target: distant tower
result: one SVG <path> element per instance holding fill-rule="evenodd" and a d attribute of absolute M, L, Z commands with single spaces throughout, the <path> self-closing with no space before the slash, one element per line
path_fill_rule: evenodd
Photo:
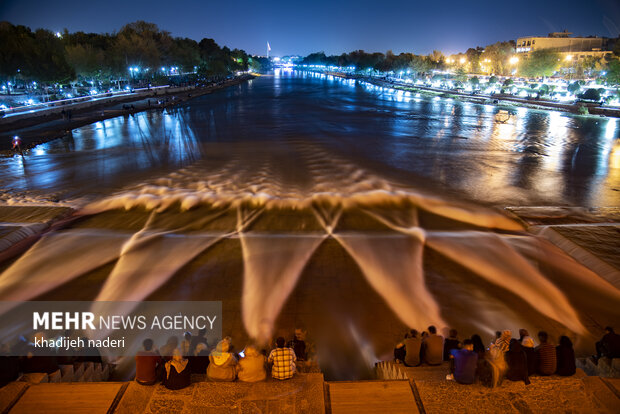
<path fill-rule="evenodd" d="M 271 48 L 269 42 L 267 42 L 267 58 L 271 57 L 270 56 L 270 54 Z"/>

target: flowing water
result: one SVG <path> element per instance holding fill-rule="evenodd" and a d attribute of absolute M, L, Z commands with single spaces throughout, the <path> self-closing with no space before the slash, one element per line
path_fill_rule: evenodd
<path fill-rule="evenodd" d="M 145 113 L 103 121 L 74 131 L 72 137 L 42 145 L 25 159 L 4 159 L 0 183 L 14 194 L 12 201 L 44 199 L 47 194 L 82 205 L 77 219 L 62 229 L 50 232 L 0 274 L 0 300 L 222 300 L 225 330 L 240 346 L 250 339 L 265 344 L 275 335 L 289 335 L 296 326 L 308 329 L 320 362 L 329 378 L 362 378 L 376 359 L 388 354 L 407 328 L 456 327 L 463 334 L 482 333 L 488 340 L 496 330 L 524 328 L 570 334 L 584 350 L 591 345 L 595 329 L 620 320 L 620 289 L 577 263 L 551 244 L 525 232 L 520 223 L 502 213 L 500 205 L 538 205 L 620 206 L 620 146 L 616 119 L 572 117 L 560 113 L 514 109 L 508 122 L 497 122 L 498 108 L 440 98 L 427 99 L 370 85 L 308 73 L 280 72 L 201 98 L 169 111 Z"/>

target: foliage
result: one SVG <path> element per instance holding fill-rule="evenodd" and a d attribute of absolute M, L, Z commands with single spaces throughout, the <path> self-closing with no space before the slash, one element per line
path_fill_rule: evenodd
<path fill-rule="evenodd" d="M 608 62 L 607 69 L 606 78 L 608 85 L 620 85 L 620 58 L 614 57 Z M 618 41 L 617 44 L 620 44 Z"/>
<path fill-rule="evenodd" d="M 480 59 L 482 52 L 483 54 L 484 49 L 480 47 L 474 48 L 469 48 L 465 53 L 467 61 L 468 71 L 471 73 L 480 73 Z"/>
<path fill-rule="evenodd" d="M 51 82 L 63 82 L 75 77 L 75 73 L 66 61 L 62 41 L 51 32 L 47 30 L 40 29 L 33 32 L 25 26 L 14 26 L 7 22 L 0 22 L 0 63 L 0 76 L 5 79 L 12 79 L 18 77 L 28 81 Z"/>
<path fill-rule="evenodd" d="M 589 89 L 588 89 L 583 93 L 579 95 L 580 100 L 581 99 L 588 100 L 599 102 L 601 99 L 601 93 L 599 89 L 595 89 L 591 88 Z"/>
<path fill-rule="evenodd" d="M 509 62 L 510 57 L 514 54 L 516 45 L 514 41 L 509 41 L 507 42 L 497 42 L 484 48 L 484 51 L 480 54 L 479 58 L 483 60 L 487 59 L 490 60 L 490 72 L 493 73 L 504 75 L 510 74 L 511 68 Z"/>
<path fill-rule="evenodd" d="M 337 56 L 326 56 L 324 52 L 318 52 L 312 53 L 305 57 L 300 63 L 307 65 L 315 65 L 338 66 L 343 67 L 354 66 L 359 70 L 379 70 L 385 72 L 398 72 L 402 70 L 409 70 L 414 73 L 426 73 L 433 69 L 441 68 L 445 60 L 441 52 L 435 51 L 431 54 L 427 56 L 416 55 L 409 53 L 402 53 L 396 56 L 390 49 L 385 53 L 368 53 L 363 50 L 357 50 L 355 51 Z"/>
<path fill-rule="evenodd" d="M 551 76 L 558 70 L 560 57 L 559 53 L 549 49 L 534 50 L 527 59 L 524 59 L 519 69 L 519 72 L 526 77 L 532 77 Z"/>
<path fill-rule="evenodd" d="M 588 108 L 584 105 L 580 105 L 577 110 L 578 114 L 583 115 L 588 115 L 589 113 L 589 112 Z"/>
<path fill-rule="evenodd" d="M 248 69 L 249 57 L 245 51 L 234 49 L 222 48 L 211 39 L 203 39 L 199 42 L 186 38 L 172 37 L 169 32 L 160 29 L 153 23 L 138 21 L 124 25 L 117 34 L 100 34 L 79 32 L 71 33 L 66 31 L 59 37 L 47 30 L 40 29 L 34 32 L 24 26 L 16 26 L 6 22 L 0 22 L 0 79 L 7 81 L 17 78 L 44 83 L 66 83 L 73 80 L 105 81 L 109 83 L 112 79 L 143 78 L 153 80 L 161 78 L 164 74 L 161 68 L 177 67 L 179 73 L 197 72 L 210 76 L 222 77 L 236 71 L 244 71 Z M 137 71 L 130 73 L 128 67 L 137 67 Z"/>
<path fill-rule="evenodd" d="M 268 58 L 264 57 L 250 57 L 252 58 L 248 58 L 249 69 L 254 72 L 258 73 L 267 71 L 271 68 L 271 64 Z"/>
<path fill-rule="evenodd" d="M 455 80 L 459 82 L 466 82 L 468 78 L 467 75 L 467 74 L 464 68 L 458 68 L 455 73 Z"/>
<path fill-rule="evenodd" d="M 469 80 L 470 84 L 471 84 L 473 89 L 477 89 L 479 87 L 480 83 L 480 81 L 478 77 L 475 76 L 470 79 Z"/>
<path fill-rule="evenodd" d="M 567 86 L 567 91 L 573 94 L 577 94 L 579 91 L 581 87 L 582 86 L 578 83 L 580 82 L 573 82 Z"/>

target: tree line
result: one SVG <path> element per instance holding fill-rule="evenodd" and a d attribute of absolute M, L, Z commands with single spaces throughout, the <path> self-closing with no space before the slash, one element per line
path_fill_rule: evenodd
<path fill-rule="evenodd" d="M 117 33 L 105 34 L 79 32 L 70 33 L 65 29 L 63 33 L 54 33 L 45 29 L 32 30 L 28 27 L 0 21 L 0 77 L 5 82 L 18 79 L 46 84 L 67 83 L 78 80 L 96 81 L 106 83 L 120 79 L 144 79 L 155 80 L 171 73 L 187 73 L 191 72 L 208 77 L 225 76 L 236 71 L 245 71 L 252 65 L 261 65 L 260 60 L 253 61 L 246 51 L 219 46 L 213 39 L 205 38 L 198 42 L 190 38 L 175 37 L 155 24 L 143 21 L 137 21 L 123 26 Z"/>
<path fill-rule="evenodd" d="M 336 55 L 327 56 L 324 52 L 313 53 L 302 59 L 301 64 L 335 66 L 344 67 L 355 66 L 356 70 L 372 70 L 397 73 L 401 71 L 408 71 L 412 73 L 427 73 L 433 70 L 453 69 L 457 73 L 507 75 L 515 74 L 527 77 L 548 77 L 561 70 L 577 78 L 581 78 L 596 73 L 604 73 L 608 83 L 616 84 L 620 83 L 620 40 L 616 40 L 613 53 L 605 57 L 589 57 L 573 61 L 564 61 L 560 53 L 546 49 L 533 51 L 527 59 L 511 60 L 515 55 L 516 45 L 514 41 L 497 42 L 485 47 L 469 48 L 466 52 L 447 56 L 436 50 L 427 55 L 417 55 L 410 53 L 395 54 L 390 50 L 385 53 L 369 53 L 362 50 Z"/>

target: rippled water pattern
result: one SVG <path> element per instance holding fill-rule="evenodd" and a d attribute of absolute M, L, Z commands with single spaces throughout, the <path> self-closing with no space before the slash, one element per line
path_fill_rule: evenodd
<path fill-rule="evenodd" d="M 246 168 L 260 174 L 265 162 L 269 164 L 269 174 L 293 187 L 301 187 L 317 182 L 317 171 L 339 159 L 409 185 L 449 188 L 475 199 L 506 205 L 519 204 L 571 204 L 587 206 L 620 206 L 620 150 L 618 121 L 613 118 L 578 117 L 556 112 L 511 108 L 508 122 L 498 107 L 457 101 L 449 98 L 423 98 L 409 92 L 397 91 L 358 82 L 309 73 L 293 72 L 276 72 L 275 76 L 264 76 L 245 84 L 193 100 L 169 111 L 154 111 L 106 120 L 75 130 L 73 136 L 38 146 L 24 162 L 18 157 L 2 160 L 1 187 L 31 192 L 52 191 L 66 198 L 105 193 L 201 160 L 235 162 L 239 152 L 255 153 L 257 165 L 246 156 L 243 161 Z"/>

